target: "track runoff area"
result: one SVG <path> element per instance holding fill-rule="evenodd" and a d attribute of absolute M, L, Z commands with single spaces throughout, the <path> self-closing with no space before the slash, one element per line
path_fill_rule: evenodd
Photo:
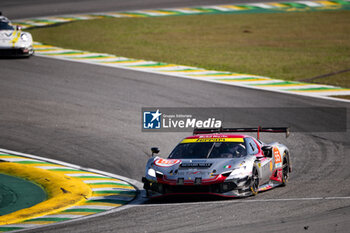
<path fill-rule="evenodd" d="M 319 84 L 314 84 L 297 81 L 289 81 L 256 75 L 213 70 L 208 70 L 197 67 L 165 63 L 161 62 L 121 57 L 115 55 L 102 53 L 97 53 L 57 47 L 36 42 L 34 45 L 36 55 L 46 57 L 111 67 L 135 70 L 183 78 L 243 87 L 247 88 L 265 90 L 282 93 L 315 97 L 340 101 L 350 102 L 349 100 L 334 98 L 334 96 L 350 95 L 350 89 L 335 86 Z M 118 12 L 111 12 L 57 16 L 43 17 L 16 21 L 15 23 L 25 28 L 50 26 L 57 24 L 71 22 L 81 20 L 89 20 L 105 18 L 131 18 L 175 16 L 188 15 L 211 14 L 222 14 L 274 12 L 314 11 L 350 9 L 350 0 L 336 0 L 334 1 L 304 1 L 277 3 L 278 2 L 247 4 L 205 6 L 199 7 L 145 10 Z"/>

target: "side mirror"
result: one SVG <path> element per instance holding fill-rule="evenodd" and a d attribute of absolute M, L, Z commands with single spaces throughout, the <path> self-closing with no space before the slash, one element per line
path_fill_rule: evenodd
<path fill-rule="evenodd" d="M 261 148 L 263 152 L 265 157 L 273 158 L 272 157 L 273 153 L 272 152 L 272 146 L 264 146 Z"/>
<path fill-rule="evenodd" d="M 157 154 L 161 151 L 156 147 L 153 147 L 151 148 L 152 156 L 155 154 Z"/>

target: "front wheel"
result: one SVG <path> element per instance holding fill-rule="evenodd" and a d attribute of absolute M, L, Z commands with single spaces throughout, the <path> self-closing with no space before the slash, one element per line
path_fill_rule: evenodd
<path fill-rule="evenodd" d="M 250 187 L 251 192 L 253 196 L 257 195 L 259 190 L 259 177 L 258 172 L 255 166 L 254 168 L 253 166 L 252 175 Z"/>
<path fill-rule="evenodd" d="M 282 186 L 286 186 L 288 182 L 289 174 L 289 166 L 286 156 L 284 156 L 282 168 Z"/>

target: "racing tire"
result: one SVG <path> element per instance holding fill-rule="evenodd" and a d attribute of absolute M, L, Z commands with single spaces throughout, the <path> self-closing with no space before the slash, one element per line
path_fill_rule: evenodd
<path fill-rule="evenodd" d="M 284 156 L 282 168 L 282 186 L 286 186 L 288 182 L 289 176 L 289 165 L 286 155 L 286 153 L 284 153 Z"/>
<path fill-rule="evenodd" d="M 253 166 L 252 175 L 250 187 L 250 190 L 253 196 L 257 195 L 259 190 L 259 178 L 258 171 L 255 166 L 254 168 Z"/>

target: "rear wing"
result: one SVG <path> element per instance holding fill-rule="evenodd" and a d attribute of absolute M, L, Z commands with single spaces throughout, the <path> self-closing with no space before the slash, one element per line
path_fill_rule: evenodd
<path fill-rule="evenodd" d="M 275 133 L 286 133 L 286 139 L 289 135 L 290 134 L 289 127 L 260 127 L 260 126 L 256 128 L 195 128 L 193 132 L 194 135 L 198 134 L 202 134 L 221 133 L 228 133 L 232 132 L 236 133 L 243 132 L 257 132 L 257 139 L 260 139 L 260 132 Z"/>

